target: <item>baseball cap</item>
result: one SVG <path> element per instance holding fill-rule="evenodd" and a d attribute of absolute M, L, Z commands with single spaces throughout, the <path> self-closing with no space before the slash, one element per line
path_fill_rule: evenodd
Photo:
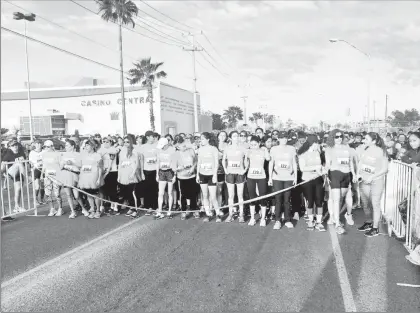
<path fill-rule="evenodd" d="M 18 143 L 16 139 L 11 139 L 8 144 L 9 146 L 10 147 L 14 145 L 18 144 Z"/>
<path fill-rule="evenodd" d="M 156 147 L 157 149 L 161 149 L 165 146 L 169 144 L 168 139 L 164 138 L 166 137 L 161 137 L 163 138 L 160 138 L 158 142 Z"/>
<path fill-rule="evenodd" d="M 287 132 L 285 131 L 280 131 L 278 134 L 278 138 L 287 138 L 288 136 Z"/>
<path fill-rule="evenodd" d="M 44 147 L 49 147 L 54 145 L 52 141 L 50 140 L 46 140 L 44 143 Z"/>
<path fill-rule="evenodd" d="M 148 130 L 145 134 L 146 137 L 153 136 L 154 136 L 154 132 L 149 130 L 149 132 Z"/>

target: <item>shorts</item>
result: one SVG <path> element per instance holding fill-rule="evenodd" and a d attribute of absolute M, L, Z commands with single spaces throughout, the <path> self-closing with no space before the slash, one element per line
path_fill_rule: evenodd
<path fill-rule="evenodd" d="M 241 184 L 245 182 L 246 180 L 246 174 L 243 175 L 239 174 L 227 174 L 226 177 L 226 183 L 233 184 Z"/>
<path fill-rule="evenodd" d="M 16 182 L 22 182 L 23 184 L 24 180 L 24 176 L 19 174 L 19 172 L 14 178 L 12 175 L 8 174 L 9 179 L 14 180 Z"/>
<path fill-rule="evenodd" d="M 340 171 L 330 171 L 329 173 L 330 185 L 331 189 L 347 189 L 351 183 L 352 179 L 352 174 L 350 173 L 344 173 Z"/>
<path fill-rule="evenodd" d="M 41 177 L 42 172 L 38 169 L 34 169 L 34 179 L 37 180 L 35 179 L 40 179 Z"/>
<path fill-rule="evenodd" d="M 99 189 L 82 189 L 83 191 L 91 195 L 99 195 Z"/>
<path fill-rule="evenodd" d="M 213 183 L 213 175 L 207 175 L 199 174 L 199 178 L 200 184 L 201 185 L 216 186 L 216 183 Z"/>
<path fill-rule="evenodd" d="M 172 182 L 172 181 L 175 176 L 174 172 L 171 170 L 159 170 L 158 176 L 159 180 L 159 182 Z"/>
<path fill-rule="evenodd" d="M 227 175 L 223 174 L 219 174 L 218 173 L 217 178 L 218 183 L 224 183 L 225 181 L 225 176 Z"/>

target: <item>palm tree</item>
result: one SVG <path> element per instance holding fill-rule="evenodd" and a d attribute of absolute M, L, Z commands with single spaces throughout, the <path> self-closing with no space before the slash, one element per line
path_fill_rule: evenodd
<path fill-rule="evenodd" d="M 99 13 L 102 13 L 101 17 L 106 21 L 110 21 L 114 23 L 118 23 L 119 27 L 119 40 L 120 62 L 120 76 L 121 92 L 122 108 L 123 128 L 123 132 L 125 136 L 127 133 L 125 106 L 124 81 L 123 59 L 122 44 L 122 25 L 132 24 L 133 29 L 135 27 L 135 23 L 133 17 L 138 15 L 138 9 L 136 5 L 130 0 L 98 0 L 97 2 L 99 5 Z"/>
<path fill-rule="evenodd" d="M 133 63 L 134 67 L 128 71 L 130 77 L 128 79 L 131 85 L 141 83 L 142 86 L 147 87 L 148 93 L 149 105 L 149 109 L 150 123 L 152 131 L 155 131 L 155 118 L 153 108 L 153 84 L 156 79 L 166 78 L 167 76 L 166 72 L 162 71 L 158 71 L 160 67 L 164 64 L 163 62 L 155 63 L 151 63 L 151 58 L 147 58 L 141 60 L 138 62 Z"/>
<path fill-rule="evenodd" d="M 223 117 L 223 119 L 226 120 L 230 128 L 231 127 L 235 127 L 238 121 L 243 119 L 243 113 L 242 109 L 238 106 L 231 106 L 224 110 Z"/>

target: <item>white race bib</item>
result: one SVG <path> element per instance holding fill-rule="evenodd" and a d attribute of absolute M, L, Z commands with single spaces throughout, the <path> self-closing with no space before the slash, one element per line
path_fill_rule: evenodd
<path fill-rule="evenodd" d="M 121 163 L 121 167 L 124 168 L 129 167 L 131 163 L 129 162 L 131 161 L 125 161 Z"/>
<path fill-rule="evenodd" d="M 206 171 L 212 170 L 213 167 L 211 163 L 201 163 L 200 166 L 202 170 L 208 170 Z"/>
<path fill-rule="evenodd" d="M 92 172 L 92 166 L 90 165 L 83 165 L 81 171 L 85 173 L 89 173 Z"/>
<path fill-rule="evenodd" d="M 46 171 L 47 175 L 52 176 L 56 176 L 56 170 L 48 170 Z"/>
<path fill-rule="evenodd" d="M 284 170 L 289 169 L 290 165 L 290 163 L 285 161 L 280 161 L 275 165 L 277 165 L 277 169 Z"/>
<path fill-rule="evenodd" d="M 264 173 L 264 169 L 260 168 L 250 168 L 249 170 L 249 174 L 252 175 L 262 175 Z"/>
<path fill-rule="evenodd" d="M 170 168 L 170 162 L 160 162 L 160 168 L 164 170 L 166 170 Z"/>
<path fill-rule="evenodd" d="M 364 164 L 362 164 L 361 167 L 362 171 L 364 171 L 366 173 L 370 174 L 374 174 L 375 172 L 375 168 L 371 166 Z"/>
<path fill-rule="evenodd" d="M 350 163 L 350 159 L 348 158 L 337 158 L 337 161 L 339 165 L 349 165 Z"/>
<path fill-rule="evenodd" d="M 146 158 L 146 164 L 151 165 L 155 165 L 157 163 L 157 159 L 156 157 L 152 157 L 150 158 Z"/>
<path fill-rule="evenodd" d="M 238 169 L 240 168 L 241 162 L 239 161 L 228 161 L 228 167 Z"/>

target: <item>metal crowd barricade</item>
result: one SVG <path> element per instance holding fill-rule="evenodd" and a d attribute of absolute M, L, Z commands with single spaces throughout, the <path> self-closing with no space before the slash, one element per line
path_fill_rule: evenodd
<path fill-rule="evenodd" d="M 20 161 L 24 169 L 24 173 L 19 169 L 20 178 L 17 182 L 15 177 L 8 175 L 7 171 L 1 174 L 0 178 L 1 188 L 1 218 L 11 217 L 19 214 L 33 212 L 33 216 L 38 216 L 35 187 L 34 182 L 34 172 L 31 168 L 28 160 Z M 19 187 L 20 199 L 19 203 L 16 203 L 17 194 L 14 194 Z M 1 162 L 7 165 L 12 165 L 16 162 Z M 17 210 L 18 207 L 23 210 Z"/>
<path fill-rule="evenodd" d="M 399 238 L 405 238 L 405 246 L 408 251 L 412 251 L 416 243 L 414 238 L 418 235 L 415 230 L 416 214 L 419 209 L 416 203 L 418 203 L 418 191 L 416 196 L 415 191 L 419 185 L 416 176 L 416 172 L 410 164 L 408 164 L 393 160 L 389 165 L 389 171 L 386 178 L 385 192 L 383 200 L 382 210 L 382 214 L 388 225 L 388 232 L 391 237 L 392 233 Z M 399 206 L 406 208 L 406 219 L 404 222 Z"/>

